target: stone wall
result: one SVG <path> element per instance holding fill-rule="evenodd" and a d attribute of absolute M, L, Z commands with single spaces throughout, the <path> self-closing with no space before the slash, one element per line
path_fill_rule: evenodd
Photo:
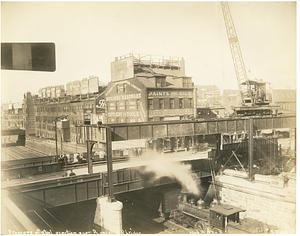
<path fill-rule="evenodd" d="M 278 227 L 280 233 L 296 233 L 296 180 L 290 176 L 288 183 L 283 186 L 272 186 L 268 180 L 271 176 L 266 176 L 266 181 L 256 181 L 250 182 L 249 180 L 238 177 L 222 175 L 223 176 L 217 176 L 216 179 L 220 187 L 220 192 L 221 202 L 233 205 L 244 209 L 247 211 L 241 214 L 241 218 L 253 218 L 263 222 L 269 225 L 272 225 Z M 279 176 L 279 182 L 284 177 Z"/>

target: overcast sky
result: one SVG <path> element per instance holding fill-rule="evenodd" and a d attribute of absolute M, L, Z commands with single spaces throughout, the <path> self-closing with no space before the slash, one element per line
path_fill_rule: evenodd
<path fill-rule="evenodd" d="M 91 75 L 96 75 L 104 82 L 110 82 L 110 63 L 118 56 L 133 53 L 183 57 L 186 63 L 186 75 L 192 76 L 195 84 L 215 84 L 221 89 L 238 89 L 237 83 L 225 28 L 220 2 L 45 2 L 1 2 L 1 42 L 54 42 L 56 46 L 56 72 L 7 71 L 2 69 L 1 77 L 2 102 L 20 102 L 27 91 L 37 94 L 39 88 L 63 84 L 68 82 L 85 78 Z M 228 2 L 237 32 L 245 64 L 247 71 L 251 70 L 252 75 L 260 79 L 271 82 L 274 88 L 296 88 L 296 2 Z"/>

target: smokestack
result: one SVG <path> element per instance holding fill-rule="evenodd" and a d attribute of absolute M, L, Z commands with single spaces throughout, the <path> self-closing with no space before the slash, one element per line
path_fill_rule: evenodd
<path fill-rule="evenodd" d="M 180 62 L 180 71 L 182 71 L 185 76 L 185 61 L 183 57 Z"/>

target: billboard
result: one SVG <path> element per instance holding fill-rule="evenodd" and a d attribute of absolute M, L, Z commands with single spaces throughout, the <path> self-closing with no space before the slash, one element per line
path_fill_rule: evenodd
<path fill-rule="evenodd" d="M 111 63 L 111 81 L 116 81 L 134 77 L 134 60 L 133 56 L 124 59 L 115 61 Z"/>
<path fill-rule="evenodd" d="M 88 92 L 91 93 L 98 93 L 99 85 L 99 78 L 97 77 L 89 77 L 88 84 Z"/>
<path fill-rule="evenodd" d="M 81 91 L 81 82 L 78 80 L 74 81 L 73 81 L 72 85 L 73 89 L 73 91 L 72 95 L 80 95 Z"/>
<path fill-rule="evenodd" d="M 51 97 L 51 87 L 46 87 L 46 96 L 47 98 Z"/>
<path fill-rule="evenodd" d="M 39 89 L 38 92 L 38 97 L 40 98 L 44 97 L 42 95 L 42 89 Z"/>
<path fill-rule="evenodd" d="M 88 83 L 88 79 L 86 78 L 85 78 L 81 80 L 81 94 L 87 94 L 89 89 Z"/>
<path fill-rule="evenodd" d="M 56 87 L 51 87 L 51 96 L 52 98 L 56 97 Z"/>
<path fill-rule="evenodd" d="M 68 82 L 66 86 L 66 95 L 72 95 L 73 93 L 73 86 L 72 82 Z"/>
<path fill-rule="evenodd" d="M 46 96 L 46 88 L 42 88 L 42 98 L 45 98 Z"/>
<path fill-rule="evenodd" d="M 62 85 L 58 86 L 56 86 L 56 97 L 60 97 L 63 96 L 64 88 L 64 86 Z"/>

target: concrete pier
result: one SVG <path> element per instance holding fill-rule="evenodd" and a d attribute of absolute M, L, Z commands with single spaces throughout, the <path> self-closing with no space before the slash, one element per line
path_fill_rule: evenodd
<path fill-rule="evenodd" d="M 121 234 L 122 232 L 122 212 L 123 206 L 122 202 L 118 201 L 110 202 L 108 201 L 108 197 L 100 197 L 96 200 L 97 202 L 97 206 L 95 214 L 94 223 L 96 227 L 101 229 L 101 232 L 108 233 Z"/>

